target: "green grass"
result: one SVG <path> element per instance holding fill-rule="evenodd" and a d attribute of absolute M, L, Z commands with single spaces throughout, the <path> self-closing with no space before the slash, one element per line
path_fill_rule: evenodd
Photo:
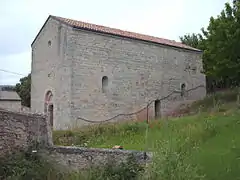
<path fill-rule="evenodd" d="M 110 148 L 114 145 L 122 145 L 126 149 L 146 150 L 156 152 L 155 158 L 161 157 L 168 158 L 168 156 L 176 156 L 181 155 L 181 158 L 175 163 L 174 167 L 180 164 L 181 166 L 186 165 L 180 172 L 172 171 L 176 174 L 187 173 L 187 166 L 191 166 L 191 174 L 194 167 L 198 168 L 196 174 L 205 175 L 204 179 L 223 179 L 240 179 L 240 126 L 240 110 L 231 110 L 233 111 L 210 114 L 202 114 L 189 117 L 184 117 L 169 121 L 158 121 L 152 122 L 151 126 L 148 131 L 148 135 L 146 138 L 146 124 L 140 123 L 125 124 L 116 126 L 112 125 L 105 125 L 100 128 L 106 128 L 106 131 L 96 133 L 96 131 L 93 127 L 91 132 L 85 130 L 89 137 L 86 141 L 89 147 L 93 147 Z M 170 160 L 159 160 L 155 162 L 155 166 L 159 166 L 162 168 L 170 168 L 166 161 L 172 162 Z M 80 132 L 76 131 L 71 134 L 73 143 L 78 145 L 79 138 L 73 139 L 80 134 Z M 166 174 L 166 178 L 171 177 L 162 171 L 162 176 Z M 158 171 L 158 167 L 157 170 L 152 167 L 151 171 Z M 166 167 L 160 166 L 160 162 L 161 162 Z M 185 175 L 181 178 L 187 178 Z M 94 135 L 90 136 L 92 132 Z"/>
<path fill-rule="evenodd" d="M 149 128 L 145 122 L 139 122 L 119 124 L 108 124 L 90 127 L 82 129 L 77 129 L 66 131 L 54 131 L 54 143 L 60 145 L 72 145 L 103 148 L 110 148 L 115 145 L 122 145 L 124 149 L 145 150 L 154 152 L 154 156 L 153 163 L 149 166 L 148 173 L 148 179 L 209 179 L 213 180 L 240 179 L 240 113 L 239 106 L 237 99 L 238 92 L 234 90 L 218 93 L 213 96 L 208 96 L 203 100 L 196 102 L 189 108 L 195 115 L 178 118 L 173 118 L 169 120 L 162 119 L 157 121 L 151 121 Z"/>

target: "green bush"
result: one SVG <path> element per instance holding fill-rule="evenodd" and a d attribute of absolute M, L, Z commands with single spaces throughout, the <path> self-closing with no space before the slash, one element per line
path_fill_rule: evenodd
<path fill-rule="evenodd" d="M 42 180 L 47 179 L 48 175 L 49 177 L 53 175 L 57 178 L 57 174 L 55 170 L 53 169 L 51 165 L 43 160 L 37 155 L 26 152 L 27 153 L 20 153 L 5 157 L 0 159 L 0 179 L 13 180 L 25 180 L 29 179 Z"/>
<path fill-rule="evenodd" d="M 90 169 L 91 170 L 86 173 L 85 171 L 85 178 L 87 178 L 89 180 L 107 180 L 137 180 L 144 171 L 144 168 L 136 162 L 135 158 L 132 156 L 130 156 L 127 160 L 127 162 L 121 163 L 119 165 L 113 166 L 114 160 L 112 158 L 112 162 L 111 159 L 105 166 L 101 167 L 94 167 Z M 86 175 L 87 173 L 87 177 Z"/>

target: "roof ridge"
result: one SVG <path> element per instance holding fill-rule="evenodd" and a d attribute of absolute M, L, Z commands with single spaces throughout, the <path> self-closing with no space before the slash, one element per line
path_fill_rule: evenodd
<path fill-rule="evenodd" d="M 170 41 L 177 42 L 182 44 L 182 43 L 177 41 L 165 38 L 155 36 L 151 35 L 149 35 L 141 33 L 131 31 L 127 30 L 125 30 L 113 27 L 102 25 L 90 22 L 79 20 L 74 19 L 70 18 L 66 18 L 59 16 L 55 16 L 51 15 L 51 16 L 56 18 L 60 20 L 63 19 L 72 21 L 76 21 L 79 22 L 93 25 L 105 28 L 109 28 L 122 31 L 130 33 L 134 33 L 137 34 L 151 37 L 156 38 L 162 39 Z"/>
<path fill-rule="evenodd" d="M 137 39 L 140 40 L 147 41 L 159 44 L 186 49 L 201 52 L 201 50 L 189 46 L 177 41 L 164 38 L 158 37 L 151 35 L 144 34 L 127 30 L 120 29 L 106 26 L 92 23 L 84 21 L 77 20 L 63 17 L 59 16 L 51 15 L 49 16 L 61 22 L 73 27 L 81 29 L 85 29 L 99 32 L 104 33 L 120 36 L 124 37 Z"/>

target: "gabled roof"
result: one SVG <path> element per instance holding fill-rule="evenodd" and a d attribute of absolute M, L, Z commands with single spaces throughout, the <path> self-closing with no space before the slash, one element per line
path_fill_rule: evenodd
<path fill-rule="evenodd" d="M 173 41 L 175 40 L 170 40 L 162 38 L 137 33 L 123 30 L 118 29 L 104 26 L 90 23 L 85 22 L 71 19 L 66 18 L 57 16 L 50 15 L 45 23 L 45 25 L 49 18 L 52 18 L 65 24 L 74 28 L 86 30 L 93 31 L 101 33 L 109 34 L 122 37 L 128 38 L 150 42 L 168 46 L 191 50 L 193 51 L 202 52 L 201 50 L 188 46 L 179 42 Z M 37 37 L 36 37 L 32 44 L 33 44 Z"/>
<path fill-rule="evenodd" d="M 0 101 L 21 101 L 21 99 L 18 94 L 14 91 L 1 91 L 1 88 L 0 90 Z"/>

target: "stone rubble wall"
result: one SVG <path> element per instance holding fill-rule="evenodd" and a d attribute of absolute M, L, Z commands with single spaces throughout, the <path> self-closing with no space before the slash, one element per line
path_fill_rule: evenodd
<path fill-rule="evenodd" d="M 17 112 L 1 109 L 0 110 L 0 156 L 3 156 L 7 154 L 11 154 L 11 153 L 16 151 L 25 150 L 30 146 L 34 144 L 39 143 L 43 146 L 47 146 L 51 145 L 52 138 L 50 133 L 52 132 L 48 130 L 48 126 L 46 117 L 41 115 L 35 114 L 30 114 Z"/>
<path fill-rule="evenodd" d="M 42 151 L 41 154 L 42 155 L 46 158 L 52 162 L 54 162 L 61 167 L 67 167 L 68 170 L 76 170 L 85 169 L 96 166 L 101 166 L 105 165 L 109 162 L 113 162 L 117 165 L 122 162 L 126 162 L 128 157 L 131 155 L 136 159 L 137 163 L 142 164 L 146 164 L 146 163 L 151 161 L 152 154 L 151 153 L 147 153 L 140 151 L 136 151 L 113 149 L 88 148 L 79 147 L 65 146 L 51 146 L 53 147 L 49 147 L 47 151 Z"/>

